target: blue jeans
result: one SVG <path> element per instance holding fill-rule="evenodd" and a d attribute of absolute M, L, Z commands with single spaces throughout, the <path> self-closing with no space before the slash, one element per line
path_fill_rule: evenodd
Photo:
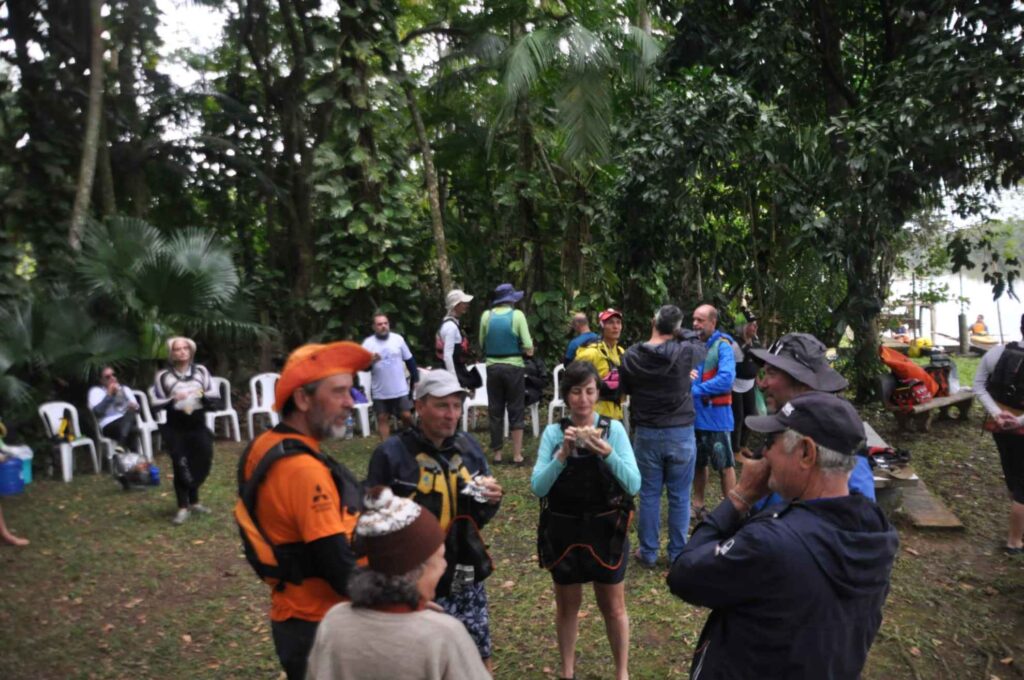
<path fill-rule="evenodd" d="M 658 428 L 636 427 L 634 451 L 642 480 L 640 492 L 638 528 L 640 560 L 650 563 L 655 562 L 659 552 L 661 486 L 666 486 L 669 505 L 668 517 L 669 529 L 668 557 L 673 562 L 685 547 L 690 516 L 690 493 L 695 469 L 696 445 L 693 425 L 684 427 Z"/>

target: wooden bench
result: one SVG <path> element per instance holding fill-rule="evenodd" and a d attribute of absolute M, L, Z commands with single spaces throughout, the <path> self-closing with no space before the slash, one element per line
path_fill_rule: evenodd
<path fill-rule="evenodd" d="M 911 474 L 905 479 L 897 479 L 875 473 L 875 482 L 877 501 L 884 508 L 890 508 L 906 516 L 916 529 L 963 530 L 963 524 L 940 499 L 933 495 L 921 479 L 907 466 Z M 869 423 L 864 421 L 865 431 L 868 447 L 887 447 L 886 443 Z"/>
<path fill-rule="evenodd" d="M 957 393 L 935 398 L 930 401 L 909 408 L 894 406 L 890 400 L 891 395 L 896 386 L 896 379 L 892 374 L 880 376 L 880 393 L 883 404 L 887 410 L 893 413 L 901 429 L 907 429 L 912 421 L 919 432 L 929 432 L 932 422 L 937 413 L 939 419 L 951 419 L 950 410 L 956 408 L 956 418 L 963 421 L 967 421 L 974 398 L 973 390 L 967 389 L 962 389 Z"/>

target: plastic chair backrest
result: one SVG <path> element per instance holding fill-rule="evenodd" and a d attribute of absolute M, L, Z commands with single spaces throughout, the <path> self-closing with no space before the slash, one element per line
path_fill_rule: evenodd
<path fill-rule="evenodd" d="M 232 410 L 231 395 L 231 387 L 230 383 L 226 378 L 213 376 L 211 378 L 211 383 L 217 387 L 224 404 L 221 410 L 226 411 Z"/>
<path fill-rule="evenodd" d="M 372 402 L 371 383 L 372 385 L 372 375 L 370 371 L 359 371 L 357 377 L 358 381 L 358 385 L 368 400 Z"/>
<path fill-rule="evenodd" d="M 280 377 L 279 373 L 263 373 L 255 376 L 250 379 L 250 390 L 252 403 L 252 407 L 256 409 L 269 410 L 273 408 L 275 397 L 275 393 L 276 385 Z"/>
<path fill-rule="evenodd" d="M 560 376 L 564 369 L 564 364 L 560 363 L 554 368 L 553 373 L 553 399 L 561 399 L 559 387 Z"/>
<path fill-rule="evenodd" d="M 145 424 L 155 423 L 150 406 L 148 398 L 146 393 L 140 390 L 132 389 L 132 392 L 140 406 L 140 418 Z"/>
<path fill-rule="evenodd" d="M 39 405 L 38 410 L 46 425 L 50 436 L 55 436 L 61 419 L 64 415 L 65 411 L 70 411 L 73 429 L 73 433 L 75 437 L 81 437 L 81 431 L 78 416 L 78 411 L 72 404 L 62 401 L 54 401 L 50 402 L 45 402 Z"/>

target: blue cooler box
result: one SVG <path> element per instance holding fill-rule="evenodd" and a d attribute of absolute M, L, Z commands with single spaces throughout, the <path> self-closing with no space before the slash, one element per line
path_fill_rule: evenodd
<path fill-rule="evenodd" d="M 23 463 L 21 459 L 13 456 L 0 463 L 0 497 L 16 495 L 22 493 L 24 489 L 23 470 Z"/>

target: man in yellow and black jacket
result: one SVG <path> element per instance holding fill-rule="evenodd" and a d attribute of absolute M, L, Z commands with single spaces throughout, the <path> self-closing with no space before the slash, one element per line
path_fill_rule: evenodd
<path fill-rule="evenodd" d="M 457 430 L 466 393 L 453 374 L 437 368 L 424 374 L 415 390 L 418 425 L 388 439 L 376 449 L 370 461 L 366 482 L 368 486 L 387 485 L 396 495 L 411 498 L 437 516 L 446 535 L 445 552 L 448 567 L 437 588 L 437 603 L 466 626 L 489 669 L 492 655 L 487 597 L 483 582 L 494 569 L 479 531 L 496 515 L 502 496 L 502 489 L 490 474 L 483 450 L 473 436 Z"/>
<path fill-rule="evenodd" d="M 350 545 L 361 505 L 361 486 L 346 468 L 319 451 L 322 440 L 341 436 L 354 402 L 350 393 L 355 373 L 370 366 L 371 353 L 352 342 L 337 342 L 324 345 L 305 345 L 291 353 L 275 389 L 275 407 L 281 414 L 283 422 L 255 439 L 240 458 L 238 470 L 239 497 L 235 511 L 248 561 L 271 588 L 271 620 L 275 649 L 289 680 L 304 678 L 307 660 L 319 623 L 330 608 L 345 599 L 348 577 L 356 561 Z"/>

